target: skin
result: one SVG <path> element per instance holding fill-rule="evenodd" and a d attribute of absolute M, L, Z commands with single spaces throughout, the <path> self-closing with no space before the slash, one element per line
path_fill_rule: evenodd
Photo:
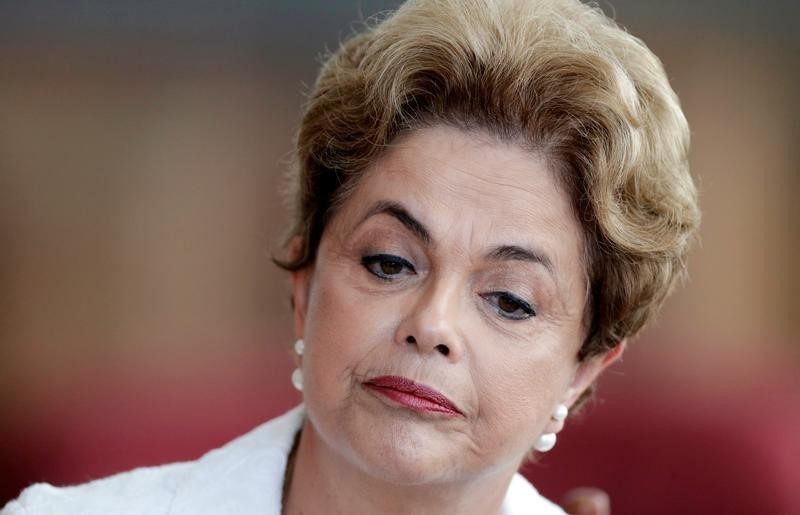
<path fill-rule="evenodd" d="M 513 143 L 502 142 L 488 134 L 439 125 L 404 135 L 367 170 L 366 176 L 339 209 L 324 232 L 314 265 L 292 274 L 296 334 L 306 341 L 301 363 L 307 412 L 284 513 L 499 513 L 508 483 L 539 435 L 562 427 L 550 417 L 557 403 L 571 404 L 622 351 L 624 344 L 607 354 L 578 363 L 577 355 L 585 333 L 584 310 L 587 287 L 582 260 L 582 233 L 568 196 L 541 157 Z M 456 405 L 460 415 L 414 411 L 363 385 L 368 379 L 385 375 L 401 376 L 438 390 Z"/>

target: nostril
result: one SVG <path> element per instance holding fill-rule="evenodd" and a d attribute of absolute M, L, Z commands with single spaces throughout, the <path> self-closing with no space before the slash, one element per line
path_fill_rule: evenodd
<path fill-rule="evenodd" d="M 449 349 L 446 345 L 442 344 L 440 344 L 435 347 L 435 349 L 445 356 L 449 356 Z"/>
<path fill-rule="evenodd" d="M 415 337 L 409 335 L 406 339 L 406 342 L 409 344 L 415 344 L 417 343 Z"/>

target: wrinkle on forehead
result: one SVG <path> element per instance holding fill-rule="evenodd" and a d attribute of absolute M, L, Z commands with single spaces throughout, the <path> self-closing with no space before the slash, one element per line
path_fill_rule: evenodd
<path fill-rule="evenodd" d="M 416 132 L 405 136 L 385 155 L 378 167 L 385 169 L 388 177 L 395 176 L 395 180 L 403 181 L 407 174 L 412 174 L 422 181 L 424 187 L 418 188 L 417 195 L 434 203 L 445 204 L 451 207 L 454 199 L 466 201 L 463 208 L 467 210 L 470 206 L 493 209 L 503 214 L 509 206 L 517 207 L 522 198 L 533 198 L 546 199 L 549 205 L 545 206 L 529 204 L 521 206 L 521 219 L 536 220 L 536 224 L 544 224 L 556 231 L 570 231 L 573 224 L 578 225 L 574 210 L 555 173 L 544 158 L 536 152 L 524 149 L 519 145 L 502 140 L 488 133 L 476 132 L 465 133 L 458 131 L 469 136 L 471 140 L 450 138 L 444 148 L 433 145 L 436 138 L 410 138 Z M 477 148 L 498 159 L 490 169 L 467 157 Z M 538 174 L 546 174 L 545 180 L 523 181 L 518 177 Z M 436 196 L 432 192 L 446 190 L 448 195 Z M 448 127 L 423 129 L 426 131 L 448 130 Z M 522 155 L 526 160 L 522 169 L 518 159 Z M 409 166 L 420 166 L 420 170 L 410 170 Z M 508 156 L 507 150 L 511 150 L 516 155 Z M 553 188 L 561 194 L 557 196 L 553 195 Z M 493 216 L 486 216 L 487 221 L 493 221 Z M 442 158 L 441 154 L 449 154 L 448 158 Z M 457 180 L 460 175 L 466 180 Z M 436 182 L 440 188 L 432 187 Z"/>
<path fill-rule="evenodd" d="M 371 165 L 360 186 L 372 191 L 366 196 L 392 197 L 401 191 L 405 196 L 399 199 L 426 223 L 434 239 L 433 248 L 447 240 L 450 256 L 467 257 L 481 255 L 488 246 L 499 244 L 527 244 L 547 250 L 557 272 L 556 283 L 561 300 L 568 298 L 568 291 L 580 288 L 583 301 L 588 288 L 582 228 L 578 220 L 568 193 L 550 163 L 540 154 L 517 143 L 501 139 L 487 132 L 461 130 L 442 124 L 410 132 L 397 139 L 378 160 Z M 380 180 L 369 180 L 379 173 Z"/>

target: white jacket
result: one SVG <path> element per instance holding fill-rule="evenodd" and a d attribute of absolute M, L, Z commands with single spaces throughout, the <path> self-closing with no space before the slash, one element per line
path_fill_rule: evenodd
<path fill-rule="evenodd" d="M 102 515 L 127 514 L 213 515 L 222 514 L 247 515 L 280 515 L 283 479 L 287 460 L 295 435 L 303 423 L 304 412 L 301 405 L 193 461 L 136 469 L 76 486 L 56 487 L 43 483 L 33 485 L 25 489 L 17 499 L 10 502 L 0 511 L 0 515 L 56 515 L 69 514 Z M 561 509 L 543 497 L 519 474 L 514 475 L 504 501 L 502 515 L 565 515 Z"/>

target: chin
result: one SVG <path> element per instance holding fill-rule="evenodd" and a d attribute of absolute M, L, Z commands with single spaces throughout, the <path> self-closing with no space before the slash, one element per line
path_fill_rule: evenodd
<path fill-rule="evenodd" d="M 420 421 L 402 415 L 394 417 L 382 417 L 378 420 L 370 416 L 349 418 L 351 424 L 347 432 L 348 446 L 352 452 L 352 458 L 356 465 L 371 476 L 396 484 L 405 485 L 431 484 L 456 480 L 462 475 L 463 463 L 458 462 L 467 455 L 467 449 L 458 449 L 452 435 L 442 433 L 431 427 L 427 421 Z"/>
<path fill-rule="evenodd" d="M 443 459 L 427 447 L 410 441 L 404 442 L 389 441 L 373 442 L 360 441 L 354 449 L 359 466 L 371 476 L 393 484 L 406 485 L 432 484 L 451 481 L 456 479 L 458 469 L 450 459 Z"/>
<path fill-rule="evenodd" d="M 412 411 L 388 406 L 369 395 L 352 395 L 345 402 L 334 403 L 331 398 L 315 404 L 315 396 L 307 397 L 307 406 L 317 432 L 326 445 L 355 467 L 371 477 L 397 485 L 409 485 L 432 484 L 464 480 L 481 468 L 480 463 L 468 462 L 474 456 L 462 421 L 432 418 Z M 326 410 L 314 409 L 319 406 L 339 404 L 336 408 Z"/>

